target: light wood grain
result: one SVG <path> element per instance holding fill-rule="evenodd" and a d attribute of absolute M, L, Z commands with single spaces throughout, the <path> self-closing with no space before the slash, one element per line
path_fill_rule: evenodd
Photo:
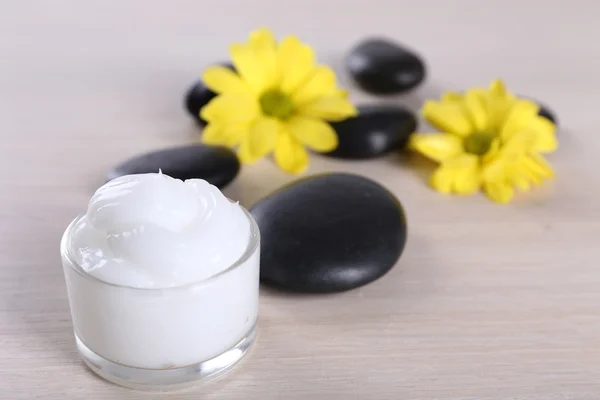
<path fill-rule="evenodd" d="M 519 400 L 600 399 L 600 249 L 598 161 L 600 154 L 600 44 L 599 3 L 595 0 L 455 0 L 451 1 L 379 0 L 223 0 L 217 1 L 67 0 L 47 2 L 7 0 L 0 5 L 0 218 L 0 400 L 229 399 L 358 399 Z M 88 372 L 76 353 L 58 249 L 59 239 L 68 222 L 82 209 L 110 166 L 141 151 L 198 141 L 198 131 L 182 109 L 182 94 L 204 66 L 226 58 L 227 45 L 264 24 L 281 34 L 295 33 L 315 46 L 321 59 L 340 70 L 342 84 L 351 85 L 341 67 L 344 53 L 362 36 L 382 33 L 419 50 L 429 62 L 429 80 L 412 95 L 377 100 L 350 86 L 354 101 L 417 105 L 426 97 L 436 96 L 443 90 L 484 84 L 501 75 L 516 92 L 542 99 L 559 114 L 561 149 L 550 157 L 558 173 L 557 181 L 506 206 L 494 205 L 482 197 L 448 198 L 432 192 L 424 182 L 431 165 L 395 155 L 369 162 L 344 162 L 314 156 L 309 173 L 344 170 L 370 176 L 392 190 L 402 201 L 408 214 L 410 234 L 406 250 L 398 265 L 384 278 L 363 288 L 334 296 L 285 296 L 264 290 L 261 296 L 260 338 L 251 358 L 218 385 L 169 395 L 140 393 L 108 384 Z M 243 169 L 234 186 L 246 206 L 291 179 L 266 160 Z"/>

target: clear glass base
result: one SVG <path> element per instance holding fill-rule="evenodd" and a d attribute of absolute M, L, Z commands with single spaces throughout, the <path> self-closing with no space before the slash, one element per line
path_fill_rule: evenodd
<path fill-rule="evenodd" d="M 108 360 L 95 353 L 82 342 L 75 333 L 77 347 L 87 366 L 101 377 L 111 382 L 128 388 L 140 390 L 165 391 L 179 390 L 193 385 L 199 381 L 205 383 L 221 376 L 230 370 L 240 362 L 248 352 L 256 337 L 256 323 L 250 330 L 238 343 L 228 350 L 213 358 L 199 363 L 177 368 L 163 369 L 146 369 L 127 366 Z"/>

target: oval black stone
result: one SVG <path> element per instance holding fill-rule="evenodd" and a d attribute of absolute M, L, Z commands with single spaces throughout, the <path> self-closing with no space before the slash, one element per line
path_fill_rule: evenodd
<path fill-rule="evenodd" d="M 352 77 L 363 90 L 373 94 L 381 95 L 402 93 L 414 88 L 424 80 L 426 73 L 426 66 L 420 57 L 411 51 L 389 40 L 381 38 L 373 38 L 362 41 L 351 50 L 346 61 L 347 67 Z"/>
<path fill-rule="evenodd" d="M 409 137 L 417 128 L 417 118 L 412 112 L 405 108 L 392 106 L 358 106 L 359 115 L 340 122 L 330 124 L 337 131 L 339 143 L 334 151 L 324 154 L 328 156 L 346 159 L 365 159 L 377 157 L 404 147 Z"/>
<path fill-rule="evenodd" d="M 203 179 L 220 188 L 224 187 L 235 178 L 240 168 L 240 163 L 235 153 L 226 147 L 202 145 L 198 144 L 165 149 L 140 155 L 126 161 L 111 170 L 107 175 L 107 181 L 120 176 L 132 174 L 155 173 L 161 169 L 163 173 L 177 179 Z"/>
<path fill-rule="evenodd" d="M 558 126 L 558 122 L 556 117 L 555 116 L 555 115 L 549 108 L 542 104 L 538 102 L 539 107 L 540 105 L 540 111 L 539 109 L 538 115 L 542 116 L 546 118 L 552 122 L 557 126 Z"/>
<path fill-rule="evenodd" d="M 217 95 L 206 87 L 202 81 L 198 81 L 189 88 L 185 95 L 185 107 L 189 114 L 202 126 L 206 124 L 206 122 L 200 118 L 200 110 L 211 100 Z M 232 64 L 225 63 L 220 64 L 234 71 L 234 68 Z"/>
<path fill-rule="evenodd" d="M 404 248 L 407 232 L 405 214 L 402 206 L 392 193 L 374 181 L 355 175 L 338 173 L 321 175 L 306 178 L 287 185 L 257 203 L 250 211 L 258 223 L 261 235 L 261 282 L 283 290 L 310 293 L 328 293 L 345 291 L 365 285 L 383 276 L 395 265 Z"/>

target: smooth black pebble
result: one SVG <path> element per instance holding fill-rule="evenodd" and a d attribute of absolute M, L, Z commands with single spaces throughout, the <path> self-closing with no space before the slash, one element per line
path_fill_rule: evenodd
<path fill-rule="evenodd" d="M 201 125 L 205 125 L 206 121 L 202 120 L 199 115 L 201 108 L 205 106 L 209 101 L 216 97 L 216 94 L 206 87 L 202 81 L 198 81 L 189 88 L 185 96 L 185 106 L 189 114 Z M 232 64 L 223 63 L 221 65 L 233 70 L 235 69 Z"/>
<path fill-rule="evenodd" d="M 396 264 L 404 248 L 407 232 L 405 213 L 402 206 L 392 193 L 374 181 L 355 175 L 341 173 L 312 176 L 287 185 L 257 203 L 250 210 L 260 228 L 261 240 L 261 282 L 286 291 L 313 293 L 329 293 L 345 291 L 365 285 L 383 276 Z"/>
<path fill-rule="evenodd" d="M 409 137 L 417 129 L 417 118 L 412 112 L 402 107 L 388 106 L 358 106 L 359 115 L 340 122 L 331 124 L 337 133 L 339 142 L 338 146 L 334 151 L 323 154 L 333 157 L 347 159 L 365 159 L 377 157 L 404 147 Z"/>
<path fill-rule="evenodd" d="M 235 178 L 240 168 L 240 163 L 235 153 L 227 147 L 199 145 L 190 145 L 165 149 L 140 155 L 130 159 L 112 169 L 107 175 L 107 180 L 111 180 L 120 176 L 132 174 L 155 173 L 161 169 L 163 173 L 177 179 L 192 179 L 196 178 L 203 179 L 220 188 L 224 187 Z"/>
<path fill-rule="evenodd" d="M 347 67 L 353 78 L 361 88 L 367 92 L 378 95 L 396 94 L 404 92 L 414 88 L 424 80 L 426 73 L 426 67 L 420 56 L 392 41 L 380 38 L 373 38 L 362 41 L 351 50 L 346 61 Z"/>
<path fill-rule="evenodd" d="M 554 113 L 548 108 L 544 105 L 538 102 L 539 107 L 540 105 L 540 111 L 539 109 L 538 115 L 542 116 L 546 118 L 552 122 L 557 126 L 558 126 L 558 122 L 556 118 Z"/>

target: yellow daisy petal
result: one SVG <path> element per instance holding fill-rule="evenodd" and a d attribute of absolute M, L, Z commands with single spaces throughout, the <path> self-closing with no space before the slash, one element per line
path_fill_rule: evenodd
<path fill-rule="evenodd" d="M 487 196 L 492 200 L 498 203 L 504 204 L 510 202 L 514 195 L 514 189 L 510 185 L 505 182 L 501 181 L 502 182 L 483 182 L 483 189 Z"/>
<path fill-rule="evenodd" d="M 244 163 L 253 163 L 266 155 L 274 149 L 280 127 L 279 122 L 273 118 L 259 117 L 250 127 L 249 131 L 242 139 L 239 151 L 240 160 Z"/>
<path fill-rule="evenodd" d="M 277 49 L 276 55 L 277 65 L 277 71 L 279 79 L 280 88 L 284 93 L 291 94 L 304 82 L 310 77 L 315 67 L 315 55 L 313 49 L 309 46 L 299 41 L 298 37 L 292 36 L 288 36 L 283 39 Z"/>
<path fill-rule="evenodd" d="M 531 180 L 527 174 L 522 172 L 515 165 L 511 168 L 507 168 L 506 179 L 508 183 L 522 191 L 526 191 L 530 189 L 531 185 Z"/>
<path fill-rule="evenodd" d="M 535 135 L 535 139 L 534 150 L 544 153 L 549 153 L 555 151 L 558 147 L 558 143 L 555 131 L 556 129 L 555 124 L 546 118 L 541 116 L 536 116 L 530 120 L 524 130 L 531 132 Z"/>
<path fill-rule="evenodd" d="M 442 102 L 461 102 L 463 99 L 463 95 L 457 92 L 450 91 L 444 93 L 441 98 Z"/>
<path fill-rule="evenodd" d="M 552 177 L 553 173 L 552 169 L 544 159 L 540 156 L 533 154 L 521 158 L 518 162 L 511 165 L 509 169 L 510 171 L 507 175 L 508 180 L 514 184 L 524 190 L 528 189 L 531 185 L 541 185 L 543 181 Z"/>
<path fill-rule="evenodd" d="M 260 111 L 259 105 L 257 99 L 241 93 L 225 93 L 214 98 L 205 106 L 200 110 L 200 116 L 205 120 L 209 122 L 222 121 L 220 122 L 228 121 L 232 123 L 237 122 L 249 121 L 254 119 L 259 115 Z"/>
<path fill-rule="evenodd" d="M 254 93 L 260 94 L 267 90 L 272 82 L 273 83 L 273 76 L 269 76 L 260 58 L 256 55 L 252 46 L 251 45 L 235 44 L 230 45 L 230 53 L 233 64 L 236 70 L 242 78 L 247 83 Z"/>
<path fill-rule="evenodd" d="M 477 156 L 470 154 L 462 154 L 457 157 L 446 161 L 435 171 L 431 178 L 430 182 L 433 188 L 442 193 L 472 194 L 479 190 L 481 183 L 481 177 L 479 169 L 479 162 Z"/>
<path fill-rule="evenodd" d="M 505 164 L 502 158 L 498 156 L 491 161 L 487 162 L 482 165 L 482 177 L 484 181 L 495 182 L 502 181 L 506 180 L 506 171 Z"/>
<path fill-rule="evenodd" d="M 440 165 L 434 172 L 431 176 L 430 181 L 430 185 L 437 191 L 444 194 L 450 194 L 452 191 L 452 174 L 449 170 L 444 169 Z"/>
<path fill-rule="evenodd" d="M 535 170 L 536 169 L 532 169 L 528 166 L 528 162 L 525 158 L 524 160 L 514 167 L 514 171 L 513 174 L 521 177 L 529 182 L 534 186 L 540 185 L 543 183 L 544 177 L 539 175 Z"/>
<path fill-rule="evenodd" d="M 340 96 L 325 96 L 306 104 L 298 106 L 297 114 L 304 116 L 324 119 L 330 121 L 341 121 L 358 114 L 356 107 L 345 98 Z"/>
<path fill-rule="evenodd" d="M 308 103 L 322 97 L 329 95 L 336 95 L 336 77 L 334 72 L 331 68 L 324 66 L 317 66 L 314 70 L 311 78 L 308 80 L 292 93 L 291 98 L 297 106 Z"/>
<path fill-rule="evenodd" d="M 499 131 L 503 124 L 509 111 L 517 100 L 514 95 L 507 90 L 501 80 L 494 80 L 492 83 L 486 97 L 487 98 L 488 118 L 488 130 L 495 132 Z"/>
<path fill-rule="evenodd" d="M 263 43 L 275 49 L 276 44 L 276 40 L 272 31 L 265 27 L 257 29 L 250 33 L 249 38 L 249 42 L 255 45 Z"/>
<path fill-rule="evenodd" d="M 464 152 L 462 142 L 460 138 L 453 135 L 440 133 L 430 134 L 425 134 L 420 133 L 411 135 L 408 143 L 409 147 L 416 151 L 435 161 L 440 162 L 453 158 Z"/>
<path fill-rule="evenodd" d="M 283 129 L 279 134 L 275 148 L 274 155 L 275 160 L 280 167 L 280 168 L 289 173 L 296 174 L 302 173 L 308 166 L 308 154 L 304 147 L 289 133 Z"/>
<path fill-rule="evenodd" d="M 460 158 L 471 157 L 467 160 L 463 160 L 460 169 L 460 173 L 458 173 L 454 182 L 454 191 L 458 194 L 468 195 L 477 192 L 481 186 L 481 174 L 477 157 L 472 155 L 464 155 Z"/>
<path fill-rule="evenodd" d="M 234 147 L 239 145 L 245 135 L 249 131 L 250 123 L 246 122 L 244 123 L 237 123 L 233 125 L 224 125 L 217 123 L 210 123 L 203 129 L 202 138 L 202 142 L 209 145 L 222 145 L 230 147 Z"/>
<path fill-rule="evenodd" d="M 535 185 L 541 185 L 543 181 L 552 177 L 553 173 L 552 169 L 548 163 L 540 156 L 534 153 L 533 153 L 523 157 L 517 162 L 507 167 L 507 180 L 515 186 L 524 191 Z"/>
<path fill-rule="evenodd" d="M 225 133 L 221 126 L 217 123 L 210 123 L 204 127 L 202 134 L 202 142 L 208 145 L 222 145 L 226 144 L 227 140 Z"/>
<path fill-rule="evenodd" d="M 531 136 L 524 134 L 517 134 L 511 138 L 508 143 L 504 143 L 492 152 L 489 152 L 483 157 L 482 162 L 483 177 L 485 181 L 496 182 L 505 182 L 510 181 L 514 176 L 515 170 L 522 161 L 527 155 L 531 146 Z"/>
<path fill-rule="evenodd" d="M 344 99 L 348 99 L 349 98 L 349 94 L 348 90 L 339 88 L 335 88 L 337 89 L 331 94 L 334 96 L 340 97 Z"/>
<path fill-rule="evenodd" d="M 503 140 L 507 140 L 515 134 L 523 130 L 532 120 L 536 118 L 539 110 L 539 105 L 531 101 L 519 99 L 515 102 L 510 109 L 502 126 L 500 126 L 500 135 Z"/>
<path fill-rule="evenodd" d="M 216 66 L 208 68 L 203 72 L 202 77 L 203 82 L 209 89 L 218 94 L 228 92 L 240 93 L 238 92 L 246 93 L 250 90 L 246 83 L 242 80 L 238 74 L 228 68 L 220 66 Z"/>
<path fill-rule="evenodd" d="M 534 173 L 543 178 L 550 178 L 554 177 L 554 172 L 550 164 L 545 160 L 543 156 L 535 153 L 531 153 L 524 161 L 524 166 L 533 173 Z"/>
<path fill-rule="evenodd" d="M 467 92 L 464 97 L 464 104 L 474 129 L 480 132 L 485 132 L 488 128 L 488 122 L 489 122 L 486 98 L 486 92 L 480 89 L 472 89 Z"/>
<path fill-rule="evenodd" d="M 338 145 L 338 138 L 336 133 L 332 127 L 327 123 L 319 119 L 298 116 L 292 118 L 286 122 L 285 128 L 299 141 L 313 150 L 321 152 L 326 152 L 334 150 Z"/>
<path fill-rule="evenodd" d="M 442 102 L 426 101 L 422 111 L 423 116 L 430 124 L 443 131 L 455 134 L 462 137 L 466 136 L 474 131 L 473 127 L 461 103 L 453 101 L 451 102 Z"/>
<path fill-rule="evenodd" d="M 487 129 L 491 132 L 499 133 L 506 119 L 507 114 L 512 107 L 516 100 L 515 98 L 495 98 L 488 95 L 487 105 L 488 103 L 488 127 Z"/>
<path fill-rule="evenodd" d="M 505 96 L 509 93 L 506 88 L 504 82 L 500 79 L 496 79 L 491 82 L 489 89 L 490 93 L 496 96 L 500 96 L 501 97 Z"/>
<path fill-rule="evenodd" d="M 495 157 L 496 158 L 500 151 L 501 145 L 501 140 L 498 138 L 494 138 L 491 143 L 489 149 L 486 154 L 482 156 L 482 161 L 484 164 L 493 161 Z"/>
<path fill-rule="evenodd" d="M 526 131 L 520 131 L 512 136 L 507 140 L 502 142 L 502 146 L 499 152 L 499 157 L 502 157 L 506 161 L 514 161 L 533 150 L 536 142 L 534 133 Z"/>
<path fill-rule="evenodd" d="M 232 125 L 228 125 L 223 128 L 223 134 L 225 141 L 224 145 L 231 147 L 235 147 L 241 144 L 243 139 L 249 132 L 252 126 L 252 121 L 248 121 L 246 122 L 236 123 Z"/>
<path fill-rule="evenodd" d="M 272 32 L 266 28 L 262 28 L 255 31 L 250 34 L 249 43 L 254 53 L 256 59 L 261 66 L 267 88 L 273 88 L 277 83 L 277 73 L 276 50 L 276 41 Z"/>

